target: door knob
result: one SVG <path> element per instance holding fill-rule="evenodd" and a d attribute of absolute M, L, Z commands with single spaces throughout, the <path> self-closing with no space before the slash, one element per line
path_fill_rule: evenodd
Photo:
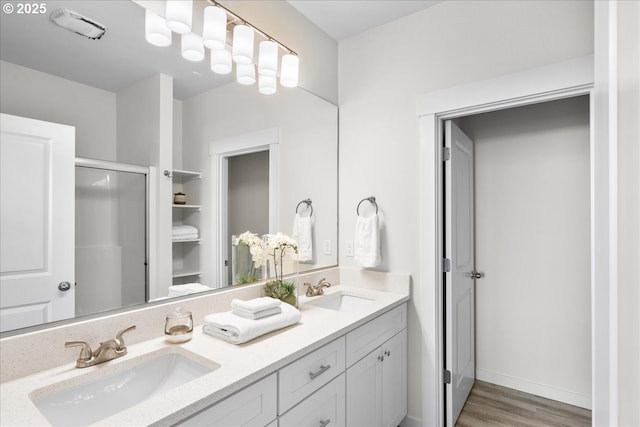
<path fill-rule="evenodd" d="M 59 283 L 58 288 L 59 290 L 65 292 L 71 289 L 71 284 L 68 282 L 64 281 Z"/>
<path fill-rule="evenodd" d="M 485 274 L 480 272 L 474 271 L 471 273 L 471 277 L 477 279 L 483 278 Z"/>

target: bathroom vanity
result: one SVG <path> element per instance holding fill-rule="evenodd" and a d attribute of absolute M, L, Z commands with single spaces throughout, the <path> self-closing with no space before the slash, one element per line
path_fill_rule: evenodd
<path fill-rule="evenodd" d="M 72 362 L 3 383 L 0 387 L 3 423 L 10 425 L 44 425 L 52 421 L 40 408 L 44 399 L 55 399 L 70 390 L 83 391 L 102 381 L 112 381 L 126 386 L 118 375 L 130 377 L 148 375 L 146 386 L 159 371 L 155 366 L 168 358 L 181 367 L 168 375 L 167 383 L 177 381 L 174 386 L 164 388 L 160 385 L 144 394 L 137 390 L 134 394 L 141 400 L 126 408 L 109 408 L 97 419 L 82 419 L 81 424 L 114 425 L 157 425 L 346 426 L 356 425 L 379 426 L 397 425 L 407 413 L 407 305 L 410 276 L 355 270 L 342 272 L 322 297 L 300 297 L 301 321 L 295 325 L 269 334 L 242 345 L 233 345 L 206 335 L 197 327 L 192 340 L 180 345 L 169 344 L 159 336 L 129 346 L 129 354 L 121 358 L 85 369 L 76 369 Z M 91 412 L 71 405 L 67 411 Z M 228 306 L 220 306 L 216 311 L 226 310 Z M 190 309 L 187 299 L 182 306 Z M 113 395 L 104 401 L 114 401 Z"/>

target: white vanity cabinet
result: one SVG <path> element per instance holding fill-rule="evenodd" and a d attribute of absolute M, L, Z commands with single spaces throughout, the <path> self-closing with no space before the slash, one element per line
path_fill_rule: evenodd
<path fill-rule="evenodd" d="M 327 344 L 299 358 L 265 378 L 181 422 L 179 426 L 192 426 L 329 427 L 356 427 L 397 426 L 407 413 L 407 363 L 406 304 L 402 304 Z"/>
<path fill-rule="evenodd" d="M 347 360 L 353 363 L 346 371 L 346 388 L 347 426 L 352 427 L 386 427 L 397 426 L 406 415 L 407 409 L 407 345 L 406 322 L 406 305 L 402 305 L 355 330 L 347 335 Z M 367 352 L 361 359 L 357 360 L 363 352 Z"/>
<path fill-rule="evenodd" d="M 233 426 L 254 427 L 264 427 L 276 421 L 277 413 L 277 373 L 270 375 L 223 400 L 207 408 L 176 425 L 182 426 L 213 427 Z"/>

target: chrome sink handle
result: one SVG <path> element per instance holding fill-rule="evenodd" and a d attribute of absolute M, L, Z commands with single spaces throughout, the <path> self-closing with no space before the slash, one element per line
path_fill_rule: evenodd
<path fill-rule="evenodd" d="M 80 346 L 82 348 L 78 357 L 77 362 L 86 362 L 92 359 L 92 351 L 88 343 L 84 341 L 69 341 L 64 343 L 66 348 Z"/>
<path fill-rule="evenodd" d="M 115 339 L 117 341 L 118 345 L 116 349 L 116 350 L 120 351 L 124 349 L 126 349 L 125 343 L 123 339 L 123 334 L 132 330 L 136 329 L 136 325 L 132 325 L 118 332 Z"/>

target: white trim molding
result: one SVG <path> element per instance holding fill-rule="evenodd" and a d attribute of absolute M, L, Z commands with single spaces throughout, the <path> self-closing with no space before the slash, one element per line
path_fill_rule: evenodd
<path fill-rule="evenodd" d="M 444 365 L 443 357 L 442 304 L 442 275 L 440 263 L 442 256 L 442 176 L 440 147 L 442 138 L 442 125 L 444 120 L 468 115 L 582 95 L 593 95 L 594 77 L 594 56 L 586 56 L 504 76 L 420 95 L 417 99 L 417 114 L 419 121 L 420 144 L 419 235 L 420 279 L 421 283 L 414 287 L 414 298 L 420 299 L 427 308 L 425 313 L 419 313 L 423 340 L 422 353 L 422 423 L 426 426 L 443 426 L 445 421 L 443 384 L 441 376 Z M 596 243 L 593 230 L 609 235 L 608 218 L 594 215 L 595 207 L 601 203 L 608 207 L 608 196 L 595 191 L 592 177 L 592 190 L 591 213 L 593 218 L 591 243 L 592 269 L 594 265 Z M 608 170 L 608 158 L 602 158 L 594 148 L 599 144 L 591 132 L 592 161 L 604 171 Z M 594 309 L 592 316 L 609 313 L 608 300 L 592 302 Z M 607 292 L 608 285 L 607 281 L 596 280 L 596 275 L 592 274 L 592 292 Z M 609 351 L 608 341 L 598 340 L 596 344 L 598 350 Z M 593 364 L 592 373 L 595 380 L 597 370 L 602 368 Z M 596 325 L 592 329 L 592 338 L 595 332 Z M 608 400 L 608 396 L 598 395 Z M 597 409 L 597 401 L 592 404 Z"/>

